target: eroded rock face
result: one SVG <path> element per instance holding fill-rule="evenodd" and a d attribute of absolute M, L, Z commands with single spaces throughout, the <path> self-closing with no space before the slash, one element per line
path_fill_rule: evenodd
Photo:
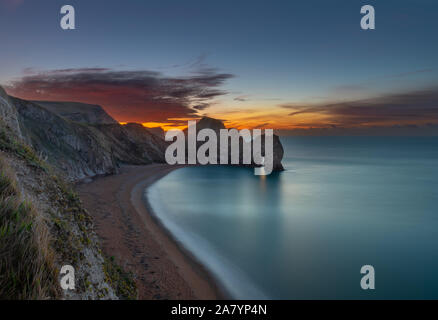
<path fill-rule="evenodd" d="M 169 142 L 164 141 L 164 135 L 162 131 L 145 128 L 141 124 L 132 123 L 121 125 L 107 114 L 100 106 L 68 102 L 32 102 L 8 96 L 0 86 L 0 117 L 15 133 L 38 152 L 39 156 L 61 170 L 69 180 L 75 181 L 94 176 L 117 173 L 120 164 L 149 164 L 154 162 L 165 163 L 165 152 Z M 274 156 L 273 171 L 280 171 L 284 169 L 281 163 L 283 155 L 283 149 L 279 137 L 274 134 L 273 147 Z M 218 136 L 221 129 L 225 129 L 223 121 L 211 118 L 203 117 L 197 124 L 197 131 L 202 129 L 209 128 L 216 132 Z M 262 150 L 264 150 L 264 140 L 262 136 Z M 242 160 L 242 146 L 239 155 Z M 257 166 L 252 160 L 251 167 Z M 199 142 L 198 147 L 203 143 Z"/>
<path fill-rule="evenodd" d="M 278 136 L 274 134 L 273 137 L 273 171 L 281 171 L 285 170 L 281 162 L 284 154 L 284 150 L 280 140 L 279 136 Z M 262 139 L 261 144 L 261 150 L 265 150 L 265 146 L 264 135 L 261 136 Z"/>
<path fill-rule="evenodd" d="M 41 299 L 112 299 L 127 298 L 124 293 L 127 287 L 132 297 L 135 293 L 135 286 L 132 281 L 126 282 L 118 282 L 122 278 L 107 271 L 115 268 L 112 261 L 103 255 L 98 238 L 95 232 L 91 217 L 83 207 L 79 199 L 70 187 L 47 162 L 38 158 L 32 146 L 36 146 L 41 158 L 51 158 L 67 176 L 76 178 L 101 172 L 106 173 L 114 169 L 116 162 L 112 157 L 107 145 L 98 139 L 105 136 L 93 127 L 71 122 L 41 107 L 30 102 L 10 97 L 0 88 L 0 131 L 1 135 L 0 152 L 1 168 L 14 186 L 14 194 L 11 200 L 20 202 L 26 200 L 32 210 L 32 224 L 30 241 L 40 240 L 32 247 L 44 262 L 48 270 L 44 285 L 52 285 L 52 290 L 42 292 Z M 74 291 L 59 289 L 60 278 L 56 278 L 56 271 L 66 264 L 74 266 L 76 287 Z M 10 270 L 18 274 L 21 265 L 12 264 Z M 15 259 L 20 259 L 21 253 L 13 250 L 12 254 Z M 31 283 L 41 278 L 29 273 Z M 119 288 L 123 285 L 123 293 Z"/>
<path fill-rule="evenodd" d="M 87 104 L 75 102 L 65 102 L 43 101 L 31 101 L 41 106 L 49 111 L 54 113 L 67 119 L 72 121 L 87 124 L 117 124 L 117 121 L 107 114 L 101 106 L 97 105 Z"/>
<path fill-rule="evenodd" d="M 152 128 L 146 128 L 146 130 L 158 137 L 162 139 L 166 138 L 165 137 L 165 133 L 164 130 L 160 127 L 156 127 Z"/>
<path fill-rule="evenodd" d="M 160 127 L 161 133 L 157 130 L 151 132 L 151 130 L 142 126 L 141 124 L 135 123 L 129 123 L 123 126 L 127 132 L 128 137 L 132 139 L 143 151 L 143 156 L 147 156 L 154 162 L 165 163 L 165 151 L 168 145 L 168 144 L 164 139 L 164 132 Z"/>
<path fill-rule="evenodd" d="M 33 102 L 8 96 L 4 90 L 0 88 L 0 115 L 2 120 L 21 138 L 38 152 L 39 156 L 61 170 L 69 180 L 76 181 L 89 177 L 116 173 L 120 164 L 149 164 L 155 162 L 165 162 L 165 150 L 168 144 L 157 134 L 152 133 L 139 124 L 120 125 L 99 106 L 67 102 Z"/>
<path fill-rule="evenodd" d="M 207 128 L 211 129 L 216 132 L 216 133 L 218 136 L 221 129 L 226 129 L 226 128 L 222 121 L 220 120 L 208 117 L 204 117 L 198 121 L 196 125 L 197 131 Z"/>
<path fill-rule="evenodd" d="M 16 98 L 11 98 L 19 114 L 19 120 L 23 137 L 28 144 L 32 146 L 47 161 L 63 171 L 69 180 L 77 180 L 101 174 L 108 174 L 117 172 L 117 162 L 112 153 L 111 144 L 101 132 L 91 126 L 84 125 L 68 121 L 54 113 L 34 103 Z"/>
<path fill-rule="evenodd" d="M 151 133 L 140 124 L 131 123 L 126 125 L 121 125 L 117 124 L 111 125 L 96 125 L 95 127 L 106 136 L 111 143 L 113 152 L 115 157 L 119 162 L 133 164 L 149 164 L 153 162 L 164 163 L 165 159 L 164 155 L 168 144 L 161 138 Z"/>
<path fill-rule="evenodd" d="M 9 97 L 3 88 L 0 85 L 0 117 L 3 122 L 8 126 L 9 126 L 16 136 L 21 137 L 21 131 L 19 125 L 18 119 L 17 112 L 14 105 L 13 104 L 10 100 Z"/>
<path fill-rule="evenodd" d="M 218 146 L 217 147 L 218 152 L 217 157 L 219 164 L 220 154 L 220 129 L 227 129 L 221 120 L 206 117 L 204 117 L 196 123 L 196 134 L 203 129 L 212 129 L 216 133 L 217 137 Z M 284 170 L 283 166 L 281 162 L 284 154 L 284 150 L 280 140 L 279 136 L 273 134 L 273 171 L 282 171 Z M 258 166 L 254 160 L 252 156 L 251 160 L 251 164 L 247 165 L 243 164 L 243 144 L 247 143 L 251 145 L 251 150 L 253 150 L 254 141 L 245 142 L 241 137 L 239 140 L 240 143 L 239 148 L 239 165 L 254 167 Z M 262 156 L 265 156 L 264 152 L 265 148 L 265 137 L 262 132 L 261 138 L 261 144 Z M 229 141 L 228 148 L 228 163 L 231 164 L 231 144 Z M 196 141 L 197 149 L 205 142 Z M 185 132 L 187 140 L 187 134 L 188 130 L 186 128 Z M 187 155 L 187 149 L 186 151 L 186 157 Z"/>
<path fill-rule="evenodd" d="M 100 124 L 88 125 L 70 121 L 34 103 L 19 99 L 13 98 L 14 103 L 17 108 L 25 139 L 51 163 L 65 172 L 71 180 L 79 180 L 91 176 L 117 173 L 119 164 L 147 164 L 166 161 L 164 155 L 167 144 L 164 140 L 151 133 L 140 124 L 121 125 L 117 123 L 111 124 Z"/>

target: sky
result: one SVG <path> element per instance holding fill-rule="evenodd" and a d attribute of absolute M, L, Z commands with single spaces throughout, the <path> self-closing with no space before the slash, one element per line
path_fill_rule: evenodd
<path fill-rule="evenodd" d="M 263 1 L 125 0 L 62 1 L 0 0 L 0 83 L 9 94 L 25 99 L 77 101 L 99 104 L 119 122 L 140 122 L 148 126 L 181 127 L 190 119 L 209 116 L 224 120 L 228 127 L 247 128 L 304 129 L 313 128 L 361 128 L 413 126 L 438 126 L 438 2 L 434 0 L 362 1 L 351 0 Z M 60 8 L 66 4 L 74 5 L 76 15 L 76 30 L 60 29 Z M 375 6 L 376 30 L 361 30 L 361 7 L 366 4 Z"/>

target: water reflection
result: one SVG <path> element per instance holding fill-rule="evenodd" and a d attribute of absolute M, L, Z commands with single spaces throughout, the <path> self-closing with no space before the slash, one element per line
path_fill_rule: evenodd
<path fill-rule="evenodd" d="M 271 298 L 309 298 L 438 298 L 438 278 L 435 274 L 438 264 L 438 217 L 435 212 L 438 202 L 438 174 L 435 167 L 438 159 L 438 144 L 436 140 L 395 138 L 335 139 L 297 139 L 283 140 L 286 154 L 283 163 L 288 170 L 266 176 L 255 176 L 252 169 L 218 166 L 177 169 L 152 187 L 166 204 L 159 214 L 166 217 L 187 233 L 196 235 L 196 243 L 185 243 L 190 249 L 205 240 L 209 248 L 206 259 L 213 261 L 219 271 L 238 270 L 237 274 L 246 276 L 233 281 L 241 298 L 248 298 L 252 291 L 248 289 L 248 282 Z M 373 265 L 378 275 L 377 290 L 371 294 L 359 289 L 360 267 L 365 264 Z"/>

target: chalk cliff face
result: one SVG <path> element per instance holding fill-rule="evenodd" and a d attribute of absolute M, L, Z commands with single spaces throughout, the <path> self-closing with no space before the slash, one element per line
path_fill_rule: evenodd
<path fill-rule="evenodd" d="M 33 147 L 39 155 L 66 174 L 69 180 L 78 180 L 86 177 L 117 172 L 117 163 L 112 151 L 110 142 L 106 138 L 104 134 L 94 127 L 70 121 L 50 111 L 35 103 L 15 98 L 11 98 L 17 110 L 23 137 L 27 143 Z"/>
<path fill-rule="evenodd" d="M 18 121 L 17 113 L 16 110 L 9 97 L 1 86 L 0 87 L 0 117 L 9 127 L 13 132 L 15 134 L 20 137 L 21 137 L 21 133 Z"/>
<path fill-rule="evenodd" d="M 36 292 L 39 298 L 89 299 L 104 299 L 135 298 L 136 290 L 133 278 L 113 261 L 102 254 L 97 236 L 94 231 L 91 218 L 82 205 L 79 198 L 65 180 L 74 181 L 101 174 L 115 174 L 121 164 L 148 164 L 154 162 L 165 162 L 165 152 L 169 143 L 164 140 L 163 133 L 158 130 L 150 130 L 138 124 L 132 123 L 120 125 L 98 106 L 85 104 L 34 102 L 8 96 L 0 86 L 0 168 L 2 181 L 13 187 L 13 192 L 4 188 L 0 191 L 0 201 L 13 197 L 17 207 L 21 202 L 31 204 L 26 210 L 34 212 L 30 215 L 32 228 L 24 230 L 31 236 L 25 244 L 22 238 L 14 243 L 20 248 L 27 244 L 35 249 L 42 260 L 35 261 L 35 266 L 42 265 L 41 269 L 50 283 L 47 287 L 54 290 Z M 73 264 L 78 285 L 75 292 L 64 291 L 60 292 L 58 275 L 61 265 Z M 210 118 L 203 118 L 198 122 L 197 129 L 211 128 L 216 132 L 225 128 L 222 121 Z M 283 170 L 281 163 L 283 149 L 278 136 L 274 136 L 274 170 Z M 17 272 L 24 268 L 17 257 L 21 249 L 13 250 L 8 247 L 11 252 L 11 261 L 18 262 L 7 270 Z M 41 282 L 37 275 L 30 277 L 26 274 L 23 280 L 32 283 Z M 48 239 L 43 243 L 32 239 L 39 239 L 46 234 Z M 14 283 L 16 277 L 4 278 L 0 279 Z M 264 140 L 262 136 L 262 150 L 264 150 Z M 0 289 L 0 299 L 2 294 L 3 284 Z M 1 220 L 0 227 L 6 226 Z M 17 220 L 13 218 L 11 223 Z"/>
<path fill-rule="evenodd" d="M 164 154 L 167 144 L 163 138 L 138 124 L 120 125 L 113 119 L 99 106 L 78 103 L 50 102 L 33 102 L 7 96 L 2 89 L 0 98 L 2 116 L 15 131 L 44 159 L 62 171 L 70 181 L 75 181 L 97 175 L 118 173 L 119 164 L 149 164 L 153 162 L 165 162 Z"/>
<path fill-rule="evenodd" d="M 117 299 L 135 298 L 136 294 L 134 279 L 111 259 L 103 255 L 90 215 L 83 207 L 79 198 L 63 176 L 73 180 L 99 173 L 110 173 L 117 169 L 118 160 L 110 140 L 97 127 L 70 121 L 34 103 L 8 96 L 0 86 L 0 179 L 3 186 L 0 190 L 0 204 L 2 216 L 0 220 L 0 229 L 9 230 L 2 238 L 0 249 L 2 260 L 0 267 L 0 299 Z M 75 269 L 75 290 L 61 290 L 59 272 L 63 265 L 72 265 Z M 21 227 L 25 221 L 26 228 Z M 49 163 L 56 164 L 56 168 Z"/>
<path fill-rule="evenodd" d="M 160 127 L 156 127 L 152 128 L 147 128 L 147 132 L 148 131 L 153 134 L 161 138 L 162 139 L 164 139 L 165 135 L 165 134 L 164 130 Z"/>
<path fill-rule="evenodd" d="M 118 173 L 120 164 L 149 164 L 154 162 L 165 163 L 165 152 L 169 142 L 165 142 L 163 133 L 158 130 L 152 130 L 145 128 L 140 124 L 132 123 L 121 125 L 107 114 L 100 106 L 69 102 L 34 102 L 8 96 L 0 87 L 0 115 L 12 130 L 29 145 L 33 147 L 40 157 L 59 169 L 71 181 L 77 181 L 92 176 Z M 279 137 L 274 134 L 273 141 L 273 171 L 280 171 L 284 169 L 281 163 L 283 155 L 283 149 Z M 223 122 L 216 119 L 205 117 L 197 122 L 197 131 L 205 128 L 209 128 L 216 132 L 218 136 L 221 129 L 225 129 Z M 240 138 L 240 163 L 242 163 L 242 146 L 244 142 Z M 264 138 L 262 134 L 262 151 L 264 151 Z M 257 166 L 252 159 L 250 166 Z M 203 142 L 197 142 L 199 147 Z"/>
<path fill-rule="evenodd" d="M 31 101 L 36 104 L 40 105 L 49 111 L 54 113 L 69 120 L 76 122 L 87 124 L 117 124 L 117 121 L 110 116 L 98 105 L 94 105 L 75 102 L 63 102 L 41 101 Z"/>
<path fill-rule="evenodd" d="M 118 163 L 139 164 L 149 164 L 153 162 L 157 162 L 160 163 L 165 162 L 164 156 L 167 145 L 163 138 L 157 136 L 151 133 L 140 124 L 130 123 L 125 125 L 114 124 L 106 125 L 95 125 L 95 128 L 101 132 L 105 137 L 106 140 L 110 143 L 112 152 Z"/>

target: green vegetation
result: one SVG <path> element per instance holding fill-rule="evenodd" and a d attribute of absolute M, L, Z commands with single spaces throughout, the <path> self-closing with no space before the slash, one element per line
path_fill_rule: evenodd
<path fill-rule="evenodd" d="M 44 223 L 36 219 L 37 215 L 30 203 L 21 200 L 10 169 L 0 160 L 0 299 L 45 299 L 59 296 L 58 286 L 56 282 L 57 274 L 54 264 L 53 252 L 49 248 L 48 231 Z"/>
<path fill-rule="evenodd" d="M 83 250 L 84 246 L 91 245 L 91 241 L 88 236 L 89 232 L 89 227 L 91 223 L 91 218 L 82 207 L 79 198 L 65 181 L 57 176 L 53 175 L 47 182 L 48 189 L 46 191 L 49 195 L 50 201 L 53 205 L 56 212 L 50 211 L 50 222 L 52 226 L 51 231 L 53 236 L 53 240 L 52 244 L 61 260 L 70 262 L 75 265 L 84 259 Z M 75 231 L 75 226 L 79 229 Z"/>
<path fill-rule="evenodd" d="M 125 271 L 115 262 L 115 257 L 105 259 L 104 270 L 107 282 L 116 290 L 116 294 L 122 299 L 133 300 L 137 298 L 137 288 L 135 283 L 133 274 Z"/>
<path fill-rule="evenodd" d="M 11 152 L 15 154 L 20 158 L 26 161 L 30 166 L 42 169 L 45 171 L 47 170 L 47 166 L 45 164 L 36 154 L 33 149 L 22 142 L 14 138 L 7 129 L 7 126 L 1 120 L 0 127 L 0 150 L 8 152 Z"/>
<path fill-rule="evenodd" d="M 0 118 L 0 299 L 55 299 L 63 297 L 58 281 L 59 263 L 68 262 L 73 265 L 92 269 L 85 255 L 86 249 L 95 250 L 103 257 L 93 231 L 92 218 L 83 207 L 79 197 L 74 191 L 70 183 L 66 182 L 57 170 L 38 157 L 35 151 L 15 136 Z M 131 274 L 126 272 L 112 261 L 106 258 L 104 265 L 99 265 L 102 275 L 120 298 L 135 299 L 137 295 L 135 283 Z M 79 293 L 90 291 L 93 297 L 106 298 L 109 291 L 105 286 L 102 290 L 96 282 L 91 284 L 87 270 L 77 274 L 77 289 Z M 31 192 L 30 196 L 42 194 L 44 198 L 43 206 L 38 202 L 39 212 L 34 208 L 31 202 L 23 200 L 28 198 L 27 190 Z M 25 167 L 26 175 L 17 180 L 13 171 L 6 163 L 11 164 L 15 170 Z M 23 198 L 19 190 L 24 194 Z"/>

